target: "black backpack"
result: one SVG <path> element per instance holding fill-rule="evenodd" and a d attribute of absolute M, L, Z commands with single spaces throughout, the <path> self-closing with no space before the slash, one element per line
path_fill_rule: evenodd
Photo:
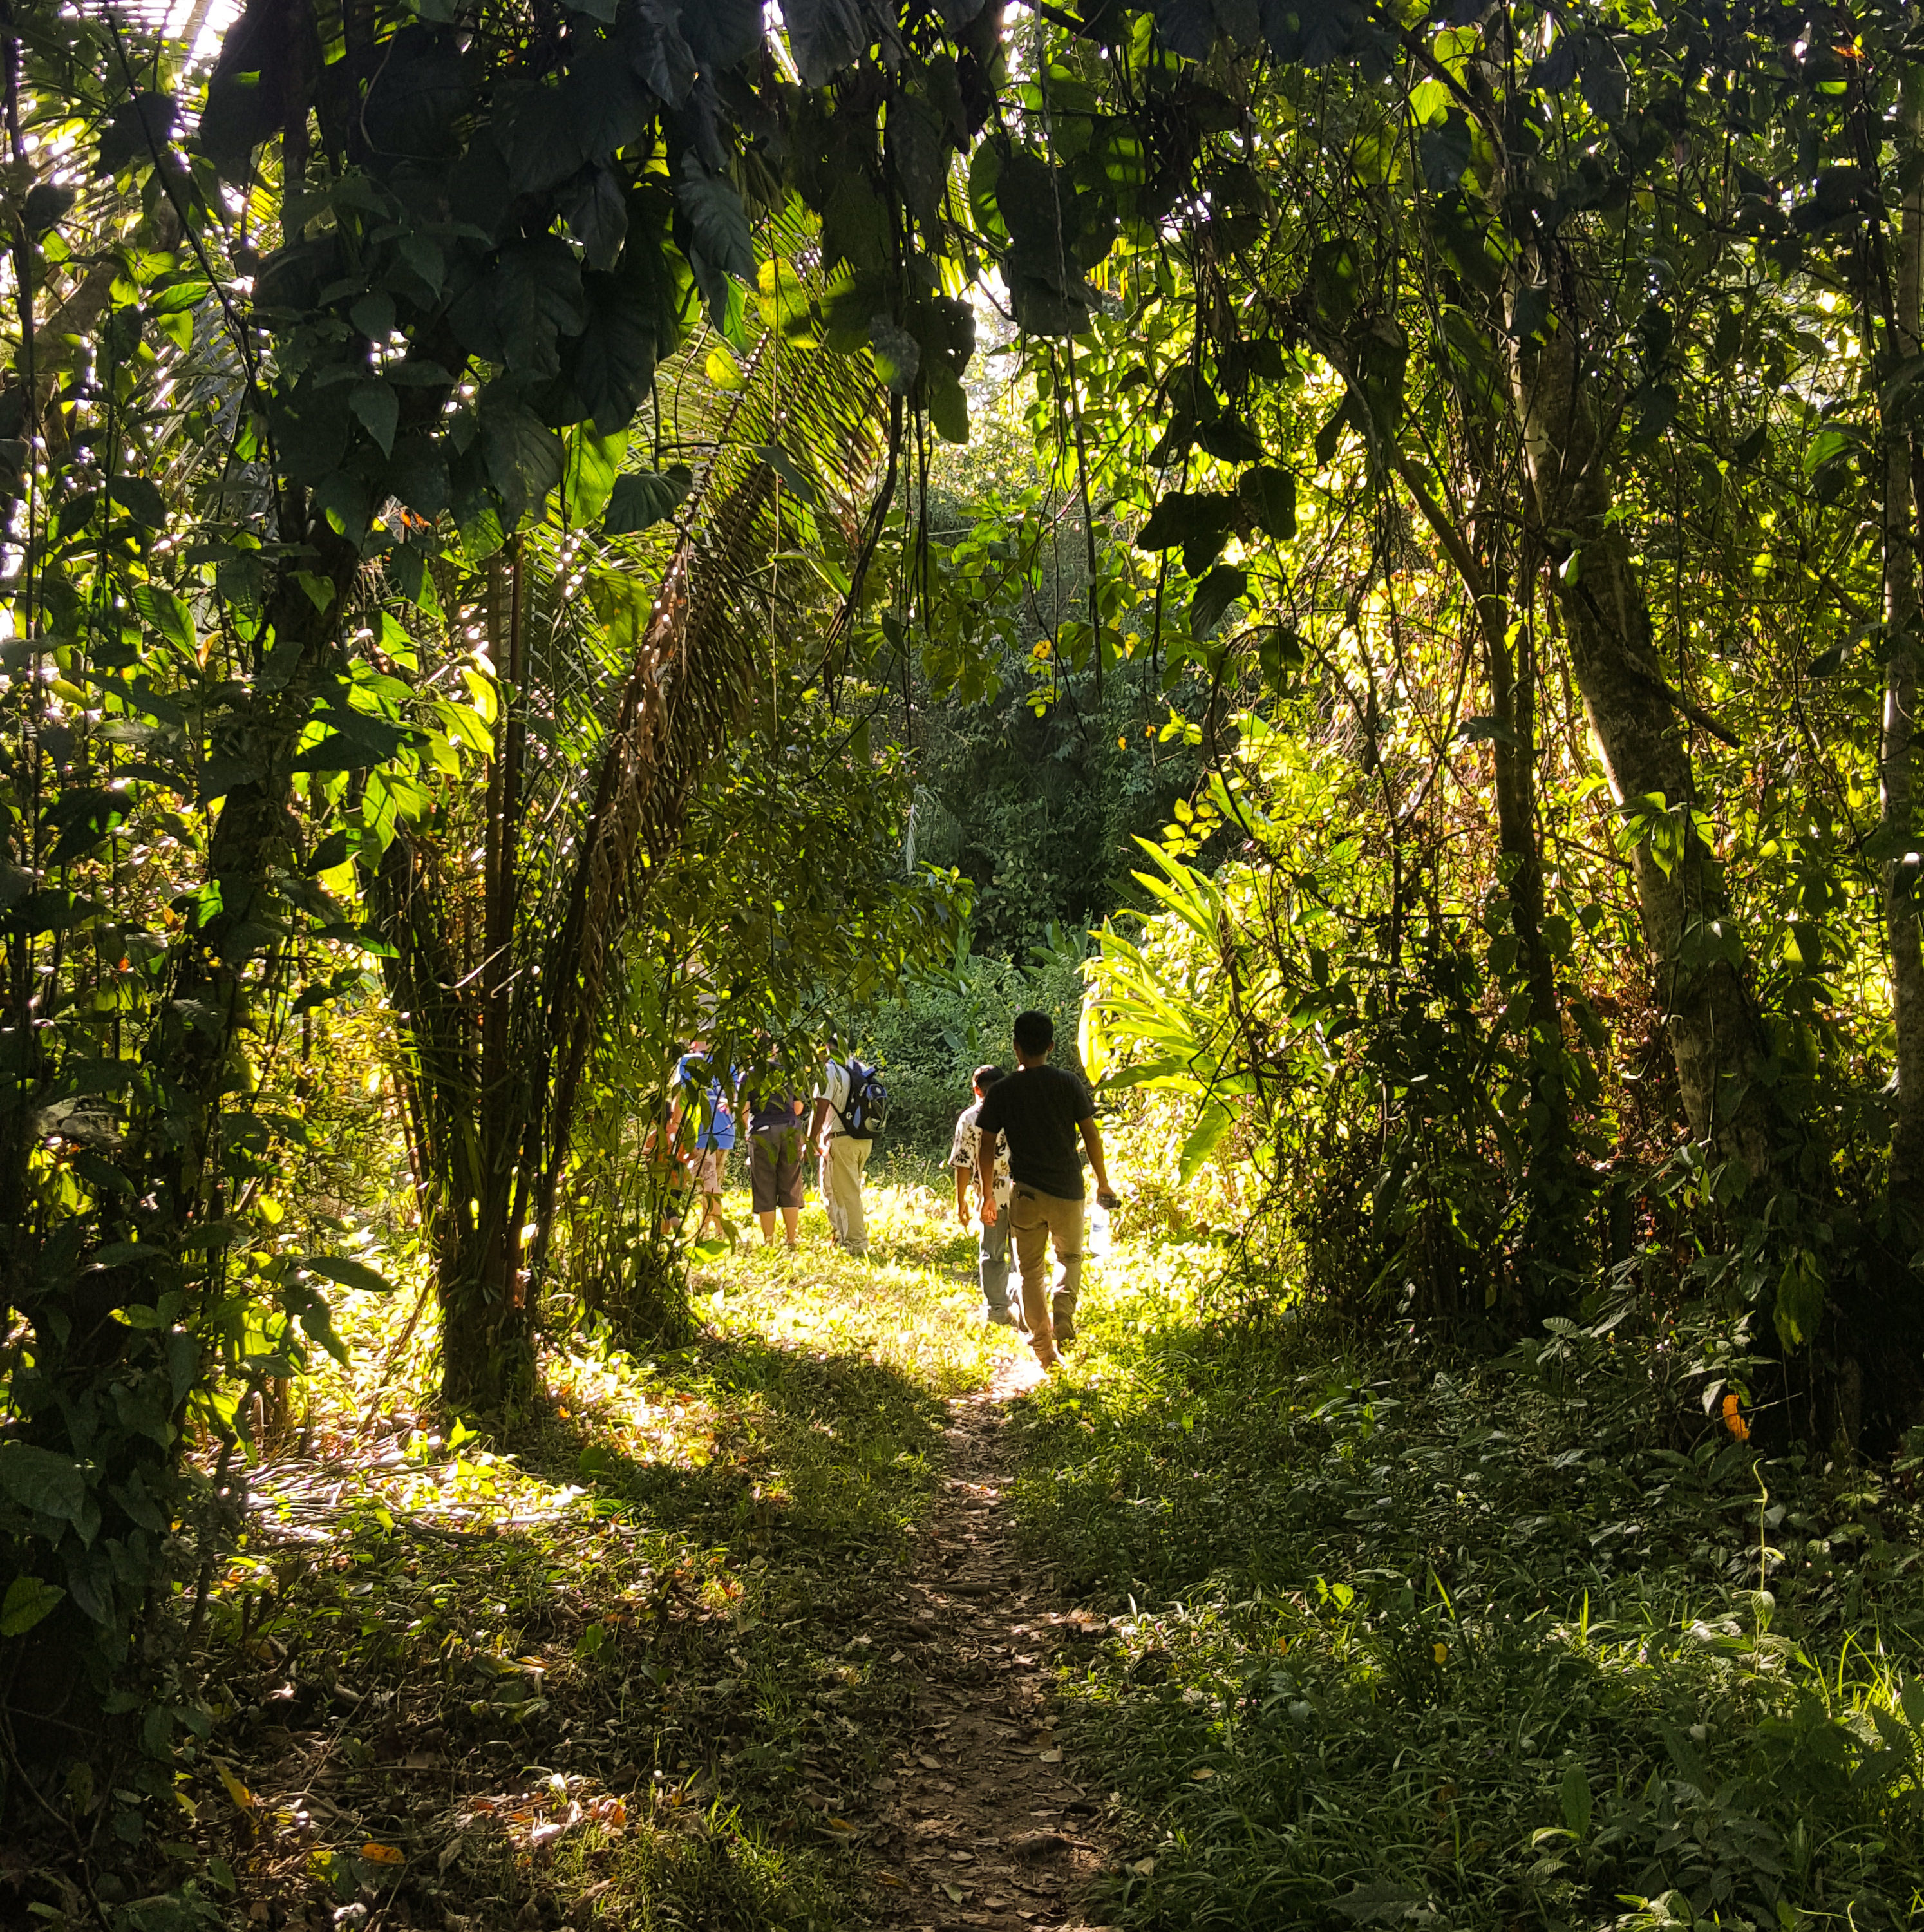
<path fill-rule="evenodd" d="M 844 1132 L 852 1138 L 869 1138 L 886 1124 L 889 1107 L 888 1092 L 877 1070 L 853 1059 L 848 1064 L 848 1099 L 846 1106 L 837 1111 Z"/>

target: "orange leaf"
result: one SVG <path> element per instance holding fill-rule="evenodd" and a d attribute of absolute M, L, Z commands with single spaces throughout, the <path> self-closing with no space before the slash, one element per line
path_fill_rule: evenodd
<path fill-rule="evenodd" d="M 368 1841 L 361 1846 L 361 1856 L 370 1861 L 382 1864 L 394 1865 L 405 1863 L 405 1855 L 400 1850 L 374 1841 Z"/>

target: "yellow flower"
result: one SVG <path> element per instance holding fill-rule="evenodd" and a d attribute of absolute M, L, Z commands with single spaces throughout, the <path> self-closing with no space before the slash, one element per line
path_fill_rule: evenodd
<path fill-rule="evenodd" d="M 1440 1641 L 1433 1646 L 1434 1661 L 1440 1666 L 1447 1664 L 1449 1654 L 1448 1646 Z"/>
<path fill-rule="evenodd" d="M 1750 1436 L 1750 1430 L 1741 1412 L 1739 1397 L 1734 1391 L 1724 1395 L 1722 1408 L 1724 1422 L 1735 1438 L 1740 1442 L 1747 1442 Z"/>

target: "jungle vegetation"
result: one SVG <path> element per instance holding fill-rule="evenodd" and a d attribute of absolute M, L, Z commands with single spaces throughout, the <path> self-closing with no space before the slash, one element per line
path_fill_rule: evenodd
<path fill-rule="evenodd" d="M 1905 1469 L 1924 1412 L 1924 986 L 1917 742 L 1924 471 L 1924 29 L 1909 8 L 1737 0 L 276 0 L 184 10 L 16 0 L 0 20 L 0 1808 L 136 1866 L 224 1715 L 202 1661 L 250 1523 L 251 1471 L 296 1440 L 379 1327 L 383 1390 L 405 1360 L 448 1440 L 536 1428 L 570 1351 L 693 1347 L 701 1328 L 664 1126 L 686 1042 L 763 1081 L 853 1039 L 898 1088 L 898 1150 L 941 1159 L 968 1073 L 1025 1003 L 1053 1009 L 1130 1161 L 1134 1239 L 1209 1246 L 1236 1348 L 1314 1332 L 1369 1372 L 1519 1362 L 1553 1384 L 1636 1356 L 1650 1453 L 1672 1426 L 1808 1468 Z M 1367 1440 L 1352 1397 L 1313 1429 L 1277 1425 L 1251 1468 Z M 121 1878 L 59 1909 L 133 1926 Z M 1038 1508 L 1036 1536 L 1101 1540 Z"/>

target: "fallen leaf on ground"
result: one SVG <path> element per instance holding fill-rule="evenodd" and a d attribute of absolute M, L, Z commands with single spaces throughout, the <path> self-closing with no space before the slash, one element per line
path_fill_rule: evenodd
<path fill-rule="evenodd" d="M 939 1760 L 928 1754 L 917 1754 L 917 1762 L 925 1768 L 932 1770 L 940 1770 L 942 1767 Z"/>
<path fill-rule="evenodd" d="M 382 1864 L 399 1864 L 405 1862 L 405 1854 L 399 1849 L 375 1841 L 368 1841 L 361 1846 L 361 1856 L 370 1861 Z"/>
<path fill-rule="evenodd" d="M 1046 1749 L 1038 1753 L 1039 1760 L 1047 1762 L 1059 1762 L 1062 1761 L 1063 1754 L 1061 1749 Z"/>

